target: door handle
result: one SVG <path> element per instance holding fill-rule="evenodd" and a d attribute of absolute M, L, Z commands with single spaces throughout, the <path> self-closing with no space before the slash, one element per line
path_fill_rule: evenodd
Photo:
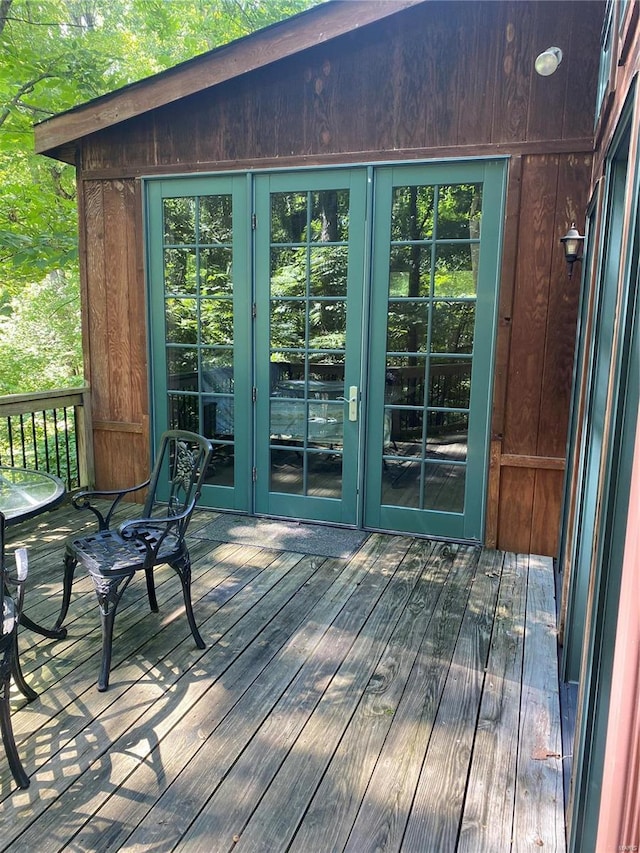
<path fill-rule="evenodd" d="M 358 421 L 358 385 L 349 385 L 349 397 L 336 397 L 336 400 L 340 400 L 344 403 L 349 403 L 349 421 Z"/>
<path fill-rule="evenodd" d="M 337 398 L 349 404 L 348 415 L 350 421 L 357 421 L 358 417 L 358 386 L 349 386 L 349 398 L 341 397 Z"/>

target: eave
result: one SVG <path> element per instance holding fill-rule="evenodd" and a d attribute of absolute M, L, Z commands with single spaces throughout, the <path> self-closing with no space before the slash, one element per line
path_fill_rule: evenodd
<path fill-rule="evenodd" d="M 347 0 L 332 0 L 298 15 L 206 53 L 165 71 L 107 94 L 46 120 L 35 126 L 35 152 L 74 163 L 75 142 L 84 137 L 263 67 L 395 14 L 425 0 L 368 0 L 364 3 Z"/>

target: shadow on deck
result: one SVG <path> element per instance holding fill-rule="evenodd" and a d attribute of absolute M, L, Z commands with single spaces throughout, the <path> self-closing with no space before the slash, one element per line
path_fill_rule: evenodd
<path fill-rule="evenodd" d="M 289 851 L 411 851 L 422 853 L 565 850 L 553 573 L 550 560 L 392 535 L 370 534 L 349 560 L 200 539 L 213 514 L 197 512 L 191 528 L 194 609 L 207 650 L 196 649 L 184 615 L 178 579 L 166 567 L 157 572 L 158 614 L 149 613 L 142 576 L 128 588 L 116 618 L 111 686 L 105 694 L 95 688 L 100 656 L 99 618 L 92 584 L 80 576 L 75 582 L 65 641 L 51 641 L 23 629 L 20 641 L 24 671 L 40 698 L 28 705 L 15 693 L 13 727 L 32 787 L 16 791 L 5 759 L 0 760 L 0 850 L 14 850 Z M 51 626 L 60 607 L 63 540 L 89 520 L 67 507 L 11 530 L 8 549 L 27 543 L 31 553 L 26 610 L 37 621 Z"/>

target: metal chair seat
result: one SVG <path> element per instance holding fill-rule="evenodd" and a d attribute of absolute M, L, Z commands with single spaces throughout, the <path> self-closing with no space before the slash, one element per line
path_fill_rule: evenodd
<path fill-rule="evenodd" d="M 92 575 L 106 576 L 125 576 L 133 573 L 140 568 L 147 555 L 147 548 L 141 541 L 122 538 L 118 531 L 103 531 L 94 535 L 76 539 L 67 545 L 68 553 L 72 553 L 77 561 Z M 169 534 L 158 544 L 164 531 L 145 527 L 145 539 L 153 549 L 157 549 L 157 559 L 156 564 L 169 563 L 179 558 L 185 550 L 184 545 L 177 535 Z"/>
<path fill-rule="evenodd" d="M 158 456 L 150 479 L 132 488 L 110 492 L 81 492 L 72 499 L 76 509 L 88 509 L 96 515 L 99 525 L 98 532 L 71 540 L 66 546 L 63 601 L 56 628 L 61 627 L 68 610 L 75 569 L 79 564 L 87 571 L 93 581 L 100 609 L 102 632 L 102 658 L 97 689 L 106 690 L 109 683 L 114 622 L 119 601 L 136 572 L 144 570 L 150 607 L 153 612 L 158 611 L 153 572 L 155 565 L 168 564 L 180 577 L 187 619 L 197 647 L 203 649 L 205 645 L 196 625 L 191 599 L 191 564 L 186 542 L 186 531 L 205 479 L 213 452 L 212 444 L 208 439 L 188 431 L 172 430 L 162 436 Z M 140 489 L 149 487 L 141 518 L 126 521 L 116 529 L 111 528 L 112 515 L 122 499 Z M 112 498 L 107 513 L 92 503 L 93 498 Z"/>

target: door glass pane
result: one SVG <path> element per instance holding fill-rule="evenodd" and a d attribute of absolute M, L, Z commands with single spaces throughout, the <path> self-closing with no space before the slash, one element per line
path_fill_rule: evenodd
<path fill-rule="evenodd" d="M 431 274 L 432 250 L 431 246 L 421 246 L 418 242 L 411 246 L 400 245 L 392 248 L 391 255 L 389 279 L 389 291 L 391 297 L 429 296 L 432 281 Z"/>
<path fill-rule="evenodd" d="M 339 499 L 342 495 L 342 469 L 345 367 L 349 192 L 345 190 L 322 191 L 273 193 L 271 197 L 269 346 L 270 350 L 270 491 L 299 495 Z"/>
<path fill-rule="evenodd" d="M 167 347 L 167 380 L 169 389 L 183 391 L 198 391 L 198 351 L 196 347 Z"/>
<path fill-rule="evenodd" d="M 434 300 L 431 306 L 432 320 L 431 353 L 456 353 L 461 352 L 472 353 L 475 322 L 475 301 L 464 301 L 442 302 Z"/>
<path fill-rule="evenodd" d="M 233 389 L 234 313 L 232 267 L 232 199 L 230 195 L 211 195 L 163 199 L 164 240 L 163 261 L 167 380 L 169 395 L 169 427 L 190 430 L 207 436 L 214 442 L 214 456 L 207 478 L 209 484 L 233 486 L 235 434 Z"/>
<path fill-rule="evenodd" d="M 200 295 L 213 297 L 217 296 L 231 297 L 233 292 L 231 260 L 232 254 L 230 248 L 201 249 L 199 254 L 200 264 Z"/>
<path fill-rule="evenodd" d="M 461 513 L 464 507 L 472 360 L 474 339 L 478 260 L 482 205 L 482 187 L 479 183 L 396 187 L 392 195 L 391 242 L 389 258 L 387 340 L 382 478 L 382 501 L 387 505 Z"/>
<path fill-rule="evenodd" d="M 195 220 L 196 200 L 192 197 L 165 199 L 163 203 L 164 241 L 165 245 L 190 244 L 195 243 Z"/>

